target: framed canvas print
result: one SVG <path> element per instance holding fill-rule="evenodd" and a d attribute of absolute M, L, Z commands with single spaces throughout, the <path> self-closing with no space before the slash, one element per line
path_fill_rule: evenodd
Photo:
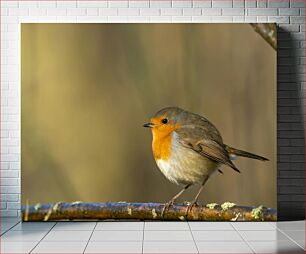
<path fill-rule="evenodd" d="M 23 221 L 133 219 L 144 220 L 271 221 L 277 219 L 276 202 L 276 26 L 271 24 L 42 24 L 21 24 L 22 102 L 22 217 Z"/>

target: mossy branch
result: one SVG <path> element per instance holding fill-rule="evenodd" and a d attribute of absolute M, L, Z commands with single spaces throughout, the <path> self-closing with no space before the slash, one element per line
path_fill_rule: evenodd
<path fill-rule="evenodd" d="M 273 23 L 252 23 L 251 25 L 255 31 L 263 37 L 276 51 L 277 49 L 277 28 L 275 24 Z"/>
<path fill-rule="evenodd" d="M 69 220 L 98 220 L 121 219 L 126 220 L 130 219 L 143 220 L 177 220 L 200 221 L 277 221 L 277 214 L 275 209 L 262 207 L 263 206 L 256 207 L 240 206 L 227 202 L 221 205 L 213 203 L 202 206 L 195 206 L 189 211 L 187 216 L 185 216 L 188 205 L 186 204 L 176 204 L 172 206 L 161 217 L 164 204 L 158 203 L 129 203 L 125 202 L 101 203 L 86 203 L 82 202 L 64 203 L 60 202 L 55 204 L 39 204 L 27 206 L 22 208 L 22 221 L 46 221 Z"/>

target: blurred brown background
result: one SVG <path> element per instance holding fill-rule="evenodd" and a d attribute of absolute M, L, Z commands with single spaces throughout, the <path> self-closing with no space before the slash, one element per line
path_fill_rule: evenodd
<path fill-rule="evenodd" d="M 22 203 L 69 201 L 80 200 L 90 202 L 119 201 L 152 202 L 166 202 L 181 188 L 167 181 L 155 164 L 151 150 L 151 134 L 149 130 L 141 127 L 156 111 L 166 106 L 177 106 L 206 116 L 220 131 L 226 144 L 267 157 L 271 160 L 265 163 L 244 158 L 234 161 L 243 174 L 238 174 L 229 168 L 223 167 L 224 175 L 217 174 L 209 180 L 200 198 L 200 203 L 230 201 L 240 204 L 276 207 L 276 52 L 247 24 L 22 24 Z M 180 200 L 191 200 L 198 188 L 192 188 Z"/>

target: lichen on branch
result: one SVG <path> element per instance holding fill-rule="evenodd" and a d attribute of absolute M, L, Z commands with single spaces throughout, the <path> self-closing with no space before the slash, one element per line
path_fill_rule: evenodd
<path fill-rule="evenodd" d="M 165 204 L 159 203 L 138 203 L 118 202 L 96 203 L 87 203 L 78 201 L 70 203 L 59 202 L 55 204 L 41 204 L 27 205 L 22 208 L 22 221 L 47 221 L 70 220 L 107 220 L 112 219 L 117 220 L 121 219 L 126 220 L 177 220 L 200 221 L 277 221 L 277 216 L 276 209 L 268 208 L 261 206 L 257 207 L 247 206 L 241 206 L 228 202 L 220 205 L 215 203 L 213 205 L 209 204 L 201 206 L 193 206 L 186 216 L 188 204 L 174 204 L 162 215 L 162 211 Z"/>

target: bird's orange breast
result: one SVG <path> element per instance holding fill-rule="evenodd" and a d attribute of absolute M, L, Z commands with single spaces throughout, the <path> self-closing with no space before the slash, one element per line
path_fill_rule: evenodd
<path fill-rule="evenodd" d="M 152 147 L 154 158 L 157 160 L 161 159 L 163 160 L 167 160 L 169 159 L 171 155 L 172 141 L 172 135 L 173 131 L 179 128 L 178 124 L 172 125 L 174 124 L 168 124 L 166 125 L 162 125 L 158 127 L 153 128 L 152 130 L 153 136 Z"/>

